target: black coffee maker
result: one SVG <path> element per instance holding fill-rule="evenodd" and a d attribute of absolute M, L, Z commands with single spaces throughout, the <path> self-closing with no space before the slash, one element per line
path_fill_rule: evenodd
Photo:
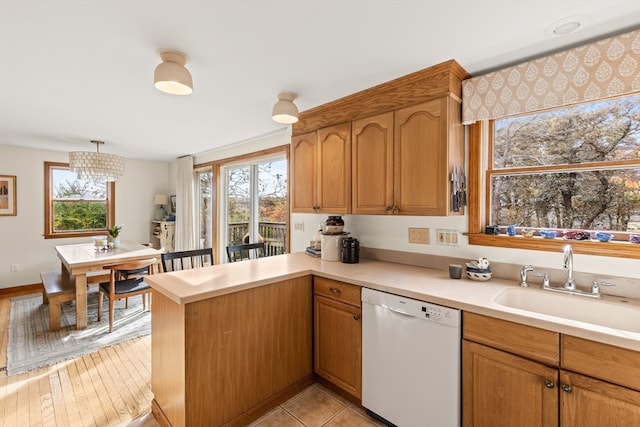
<path fill-rule="evenodd" d="M 341 240 L 341 251 L 342 263 L 359 263 L 359 243 L 358 239 L 348 237 Z"/>

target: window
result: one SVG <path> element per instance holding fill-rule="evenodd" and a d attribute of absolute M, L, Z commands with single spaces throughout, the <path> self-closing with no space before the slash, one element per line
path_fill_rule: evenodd
<path fill-rule="evenodd" d="M 489 127 L 479 123 L 470 129 L 470 175 L 484 181 L 483 192 L 471 197 L 470 210 L 470 243 L 534 249 L 557 250 L 559 244 L 565 244 L 567 236 L 580 239 L 579 250 L 584 253 L 640 257 L 637 245 L 629 245 L 630 234 L 640 234 L 640 94 L 604 100 L 514 117 L 509 117 L 489 122 Z M 595 232 L 605 232 L 613 235 L 613 243 L 625 243 L 612 249 L 595 240 Z M 486 225 L 497 225 L 501 234 L 496 236 L 481 235 Z M 545 239 L 538 236 L 542 229 L 556 231 L 558 238 Z M 516 225 L 518 238 L 504 236 L 508 225 Z M 520 237 L 522 228 L 534 229 L 534 239 Z"/>
<path fill-rule="evenodd" d="M 104 232 L 114 223 L 115 211 L 115 183 L 111 182 L 87 180 L 78 180 L 75 173 L 70 172 L 66 163 L 59 163 L 45 162 L 45 238 L 75 237 L 89 235 Z"/>
<path fill-rule="evenodd" d="M 197 218 L 199 234 L 198 244 L 198 248 L 206 248 L 213 247 L 213 235 L 212 231 L 213 221 L 213 176 L 212 167 L 210 166 L 200 167 L 195 169 L 196 183 L 196 195 L 195 199 L 197 212 L 196 218 Z"/>

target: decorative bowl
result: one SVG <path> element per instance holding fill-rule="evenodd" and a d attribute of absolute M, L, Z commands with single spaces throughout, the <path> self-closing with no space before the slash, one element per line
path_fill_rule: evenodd
<path fill-rule="evenodd" d="M 591 237 L 589 232 L 585 231 L 567 230 L 566 229 L 563 233 L 563 237 L 568 240 L 590 240 Z"/>
<path fill-rule="evenodd" d="M 523 228 L 521 232 L 522 236 L 527 237 L 533 237 L 535 233 L 535 229 Z"/>
<path fill-rule="evenodd" d="M 552 238 L 556 238 L 557 236 L 557 231 L 555 230 L 540 230 L 539 234 L 544 238 L 550 239 Z"/>
<path fill-rule="evenodd" d="M 465 273 L 468 279 L 476 281 L 486 281 L 490 280 L 492 276 L 492 272 L 488 269 L 490 271 L 482 272 L 471 271 L 468 267 Z"/>
<path fill-rule="evenodd" d="M 640 244 L 640 235 L 635 234 L 631 234 L 630 236 L 629 234 L 629 242 L 633 244 Z"/>
<path fill-rule="evenodd" d="M 601 242 L 606 242 L 610 241 L 613 237 L 614 235 L 610 233 L 600 232 L 596 232 L 595 234 L 595 238 Z"/>

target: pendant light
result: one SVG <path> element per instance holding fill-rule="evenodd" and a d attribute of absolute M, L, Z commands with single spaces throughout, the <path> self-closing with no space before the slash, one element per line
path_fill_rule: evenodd
<path fill-rule="evenodd" d="M 185 55 L 180 52 L 174 51 L 164 51 L 160 53 L 163 62 L 156 67 L 154 74 L 154 84 L 157 89 L 165 93 L 176 95 L 190 95 L 193 91 L 193 85 L 191 73 L 185 67 L 187 59 Z"/>
<path fill-rule="evenodd" d="M 100 145 L 104 145 L 103 141 L 92 140 L 91 143 L 96 144 L 96 152 L 86 152 L 78 151 L 69 153 L 69 170 L 77 174 L 78 179 L 85 180 L 112 181 L 117 181 L 118 177 L 124 175 L 124 158 L 120 156 L 111 154 L 99 153 Z"/>
<path fill-rule="evenodd" d="M 277 95 L 278 102 L 273 106 L 272 115 L 272 119 L 276 122 L 284 124 L 290 124 L 298 122 L 298 109 L 294 102 L 293 102 L 297 96 L 295 93 L 287 92 L 283 92 Z"/>

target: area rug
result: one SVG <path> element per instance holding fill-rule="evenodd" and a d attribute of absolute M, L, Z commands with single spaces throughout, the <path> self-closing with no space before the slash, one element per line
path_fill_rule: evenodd
<path fill-rule="evenodd" d="M 116 301 L 113 332 L 109 334 L 108 302 L 105 298 L 103 305 L 103 315 L 101 321 L 97 322 L 97 310 L 98 292 L 96 287 L 87 292 L 88 311 L 88 328 L 81 330 L 75 330 L 75 301 L 61 303 L 61 330 L 54 332 L 48 332 L 48 306 L 42 304 L 42 295 L 36 295 L 17 297 L 11 299 L 7 355 L 7 374 L 11 376 L 44 366 L 48 366 L 92 352 L 104 347 L 111 346 L 124 341 L 149 334 L 151 330 L 150 311 L 142 311 L 142 298 L 138 296 L 129 298 L 129 306 L 125 309 L 125 299 Z"/>

